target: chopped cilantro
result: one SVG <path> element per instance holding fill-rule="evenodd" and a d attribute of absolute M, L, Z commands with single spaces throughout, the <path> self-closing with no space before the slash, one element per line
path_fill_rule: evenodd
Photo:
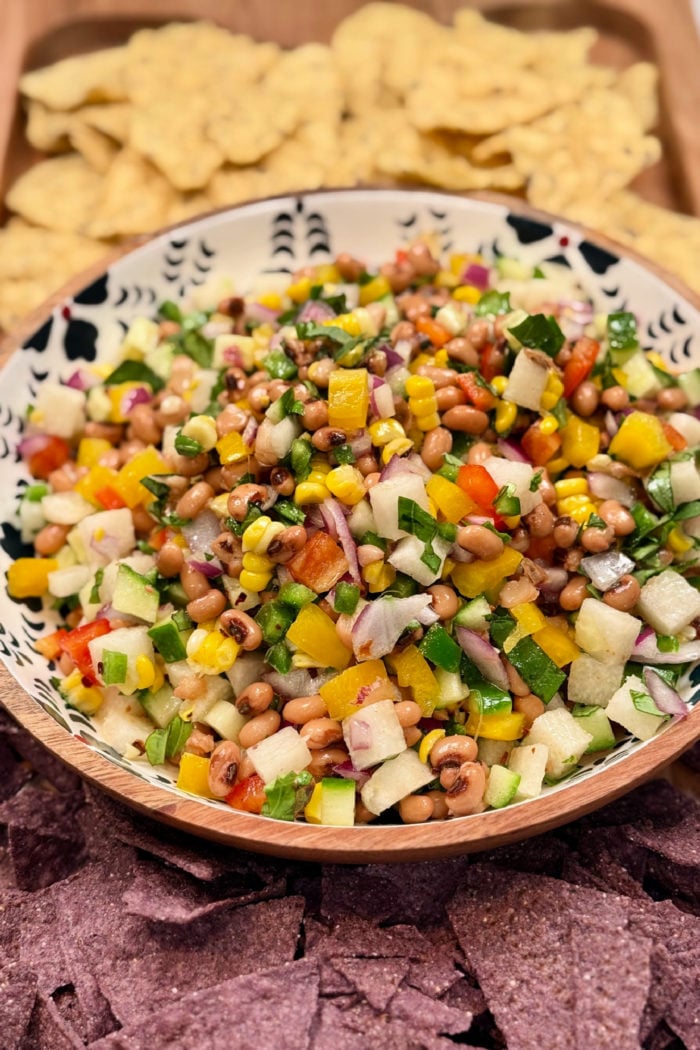
<path fill-rule="evenodd" d="M 555 356 L 563 346 L 565 337 L 555 318 L 550 315 L 536 314 L 527 317 L 524 321 L 509 330 L 522 346 L 543 351 L 550 356 Z"/>

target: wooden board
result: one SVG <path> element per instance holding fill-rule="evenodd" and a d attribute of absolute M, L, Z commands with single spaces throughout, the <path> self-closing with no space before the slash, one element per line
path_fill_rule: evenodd
<path fill-rule="evenodd" d="M 225 26 L 291 47 L 308 40 L 328 41 L 334 27 L 344 16 L 363 5 L 357 0 L 241 0 L 85 0 L 2 0 L 0 7 L 0 191 L 37 158 L 22 135 L 22 112 L 16 89 L 21 70 L 41 67 L 66 56 L 124 42 L 139 26 L 175 19 L 210 18 Z M 591 25 L 601 34 L 593 56 L 596 61 L 620 68 L 640 59 L 656 62 L 661 74 L 661 117 L 658 131 L 664 146 L 664 160 L 642 175 L 635 186 L 645 198 L 681 211 L 700 215 L 700 126 L 696 117 L 700 110 L 700 46 L 689 0 L 662 3 L 651 0 L 474 0 L 472 5 L 497 21 L 527 31 Z M 446 22 L 461 4 L 456 0 L 425 0 L 411 4 Z"/>

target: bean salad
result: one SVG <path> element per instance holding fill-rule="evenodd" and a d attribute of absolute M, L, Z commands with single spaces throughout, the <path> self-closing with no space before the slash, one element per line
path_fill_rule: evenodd
<path fill-rule="evenodd" d="M 7 578 L 14 599 L 43 598 L 58 609 L 62 625 L 36 645 L 55 668 L 55 683 L 68 704 L 88 715 L 104 738 L 129 758 L 168 770 L 181 790 L 268 817 L 342 826 L 381 820 L 415 823 L 463 816 L 529 799 L 613 749 L 626 735 L 648 740 L 664 723 L 688 715 L 679 679 L 700 654 L 697 549 L 700 535 L 699 374 L 674 375 L 653 347 L 643 347 L 634 313 L 599 314 L 569 269 L 457 252 L 443 258 L 428 237 L 399 248 L 392 260 L 375 267 L 344 252 L 329 264 L 304 267 L 279 286 L 259 284 L 243 296 L 220 278 L 183 303 L 163 302 L 157 317 L 134 320 L 112 365 L 82 366 L 61 382 L 42 384 L 19 448 L 31 476 L 19 504 L 19 523 L 34 556 L 16 559 Z"/>

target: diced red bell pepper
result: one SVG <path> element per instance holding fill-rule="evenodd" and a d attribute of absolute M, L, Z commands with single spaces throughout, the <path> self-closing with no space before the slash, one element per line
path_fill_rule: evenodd
<path fill-rule="evenodd" d="M 489 343 L 481 350 L 480 363 L 480 373 L 485 380 L 489 382 L 502 372 L 504 359 L 502 354 L 495 344 Z"/>
<path fill-rule="evenodd" d="M 456 382 L 473 406 L 481 410 L 487 412 L 495 407 L 497 399 L 486 387 L 480 384 L 474 372 L 468 372 L 457 376 Z"/>
<path fill-rule="evenodd" d="M 538 421 L 529 427 L 522 437 L 521 444 L 524 452 L 534 465 L 543 466 L 558 452 L 562 443 L 561 437 L 557 431 L 550 434 L 543 433 Z"/>
<path fill-rule="evenodd" d="M 452 335 L 448 329 L 430 317 L 419 317 L 415 322 L 417 330 L 428 339 L 433 346 L 440 348 L 452 339 Z"/>
<path fill-rule="evenodd" d="M 33 477 L 46 480 L 52 472 L 65 464 L 70 457 L 70 447 L 64 439 L 53 435 L 45 435 L 45 441 L 27 460 L 27 467 Z"/>
<path fill-rule="evenodd" d="M 46 659 L 50 661 L 56 661 L 62 652 L 61 641 L 68 633 L 65 629 L 60 629 L 48 635 L 38 639 L 34 643 L 34 648 L 38 652 Z"/>
<path fill-rule="evenodd" d="M 573 392 L 591 373 L 600 350 L 600 342 L 584 335 L 575 343 L 570 357 L 564 368 L 563 382 L 564 386 L 563 394 L 567 399 Z"/>
<path fill-rule="evenodd" d="M 457 485 L 484 511 L 493 511 L 493 503 L 499 492 L 499 487 L 483 465 L 477 464 L 467 464 L 460 468 L 457 478 Z"/>
<path fill-rule="evenodd" d="M 662 425 L 665 436 L 669 443 L 675 451 L 680 451 L 686 448 L 688 443 L 685 437 L 669 423 L 663 421 Z"/>
<path fill-rule="evenodd" d="M 105 510 L 112 510 L 124 508 L 127 504 L 118 492 L 110 486 L 106 486 L 95 492 L 95 497 Z"/>
<path fill-rule="evenodd" d="M 266 800 L 263 778 L 256 774 L 252 775 L 234 785 L 225 800 L 232 808 L 252 813 L 260 813 Z"/>
<path fill-rule="evenodd" d="M 288 563 L 287 567 L 296 581 L 305 585 L 319 594 L 330 590 L 349 569 L 348 561 L 341 547 L 327 533 L 319 531 L 310 538 L 300 552 Z"/>
<path fill-rule="evenodd" d="M 89 642 L 112 631 L 111 625 L 107 619 L 101 618 L 65 633 L 59 641 L 61 651 L 69 655 L 84 678 L 89 679 L 90 684 L 96 684 L 97 679 L 88 647 Z"/>

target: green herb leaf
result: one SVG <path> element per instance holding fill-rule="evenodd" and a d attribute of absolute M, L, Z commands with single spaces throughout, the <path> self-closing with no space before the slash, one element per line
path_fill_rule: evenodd
<path fill-rule="evenodd" d="M 164 728 L 159 728 L 150 733 L 145 742 L 145 750 L 148 760 L 151 765 L 162 765 L 166 759 L 166 753 L 168 734 L 168 730 Z"/>
<path fill-rule="evenodd" d="M 304 406 L 299 400 L 295 398 L 294 391 L 291 386 L 281 397 L 278 401 L 280 408 L 280 420 L 290 415 L 302 415 L 304 411 Z"/>
<path fill-rule="evenodd" d="M 351 446 L 346 444 L 333 449 L 333 454 L 337 463 L 340 464 L 355 464 L 356 458 L 352 450 Z"/>
<path fill-rule="evenodd" d="M 312 775 L 306 770 L 298 773 L 292 772 L 279 777 L 271 784 L 265 786 L 266 801 L 261 810 L 263 815 L 283 820 L 292 821 L 302 813 L 312 794 L 315 781 Z"/>
<path fill-rule="evenodd" d="M 170 488 L 166 483 L 159 481 L 157 475 L 152 475 L 141 479 L 141 483 L 147 490 L 153 494 L 158 501 L 165 501 L 170 495 Z"/>
<path fill-rule="evenodd" d="M 141 361 L 131 360 L 123 360 L 110 374 L 104 381 L 104 385 L 108 387 L 127 382 L 142 382 L 149 385 L 153 393 L 157 393 L 164 388 L 165 383 L 154 371 Z"/>
<path fill-rule="evenodd" d="M 491 640 L 498 648 L 503 648 L 504 643 L 516 626 L 516 620 L 504 607 L 497 607 L 493 611 L 487 618 L 489 622 L 489 632 Z"/>
<path fill-rule="evenodd" d="M 548 703 L 552 698 L 566 678 L 566 673 L 557 666 L 537 643 L 527 637 L 520 640 L 508 654 L 508 659 L 531 689 L 535 695 L 542 699 L 544 703 Z"/>
<path fill-rule="evenodd" d="M 183 319 L 182 313 L 179 307 L 174 301 L 166 300 L 159 305 L 158 309 L 158 313 L 163 319 L 181 323 Z"/>
<path fill-rule="evenodd" d="M 337 326 L 331 325 L 323 325 L 313 322 L 300 322 L 295 325 L 297 336 L 304 341 L 318 338 L 328 340 L 342 346 L 344 346 L 356 338 L 352 336 L 343 329 Z"/>
<path fill-rule="evenodd" d="M 175 436 L 174 445 L 176 452 L 188 458 L 193 458 L 203 452 L 203 447 L 200 442 L 195 439 L 185 436 L 180 432 Z"/>
<path fill-rule="evenodd" d="M 100 602 L 100 597 L 99 590 L 104 577 L 104 568 L 98 568 L 95 573 L 94 582 L 90 594 L 89 600 L 92 605 Z"/>
<path fill-rule="evenodd" d="M 270 379 L 275 379 L 290 380 L 296 378 L 298 371 L 296 364 L 281 350 L 274 350 L 263 359 L 262 364 Z"/>
<path fill-rule="evenodd" d="M 608 314 L 607 323 L 607 329 L 608 343 L 611 350 L 616 351 L 622 351 L 636 349 L 639 345 L 635 314 L 624 311 Z"/>
<path fill-rule="evenodd" d="M 306 519 L 306 514 L 302 507 L 298 506 L 291 501 L 287 500 L 278 500 L 274 507 L 274 510 L 278 516 L 292 524 L 303 524 Z"/>
<path fill-rule="evenodd" d="M 528 317 L 518 325 L 509 329 L 522 346 L 543 351 L 550 356 L 555 356 L 563 346 L 565 337 L 555 318 L 550 315 L 536 314 Z"/>
<path fill-rule="evenodd" d="M 207 339 L 197 331 L 185 331 L 181 338 L 178 339 L 177 343 L 182 352 L 193 360 L 202 368 L 207 368 L 211 367 L 213 356 L 213 342 Z"/>
<path fill-rule="evenodd" d="M 649 694 L 634 690 L 630 690 L 630 694 L 634 707 L 640 712 L 662 717 L 664 717 L 664 713 L 660 711 L 653 699 Z"/>
<path fill-rule="evenodd" d="M 646 479 L 645 486 L 648 495 L 655 505 L 661 510 L 668 514 L 672 513 L 675 507 L 671 478 L 670 463 L 666 461 L 661 463 L 651 475 Z"/>
<path fill-rule="evenodd" d="M 511 312 L 510 297 L 510 292 L 503 293 L 496 290 L 491 290 L 483 293 L 476 304 L 474 312 L 477 316 L 494 315 L 503 315 Z"/>
<path fill-rule="evenodd" d="M 533 492 L 537 491 L 541 483 L 544 471 L 540 470 L 534 473 L 529 485 L 529 491 Z"/>

